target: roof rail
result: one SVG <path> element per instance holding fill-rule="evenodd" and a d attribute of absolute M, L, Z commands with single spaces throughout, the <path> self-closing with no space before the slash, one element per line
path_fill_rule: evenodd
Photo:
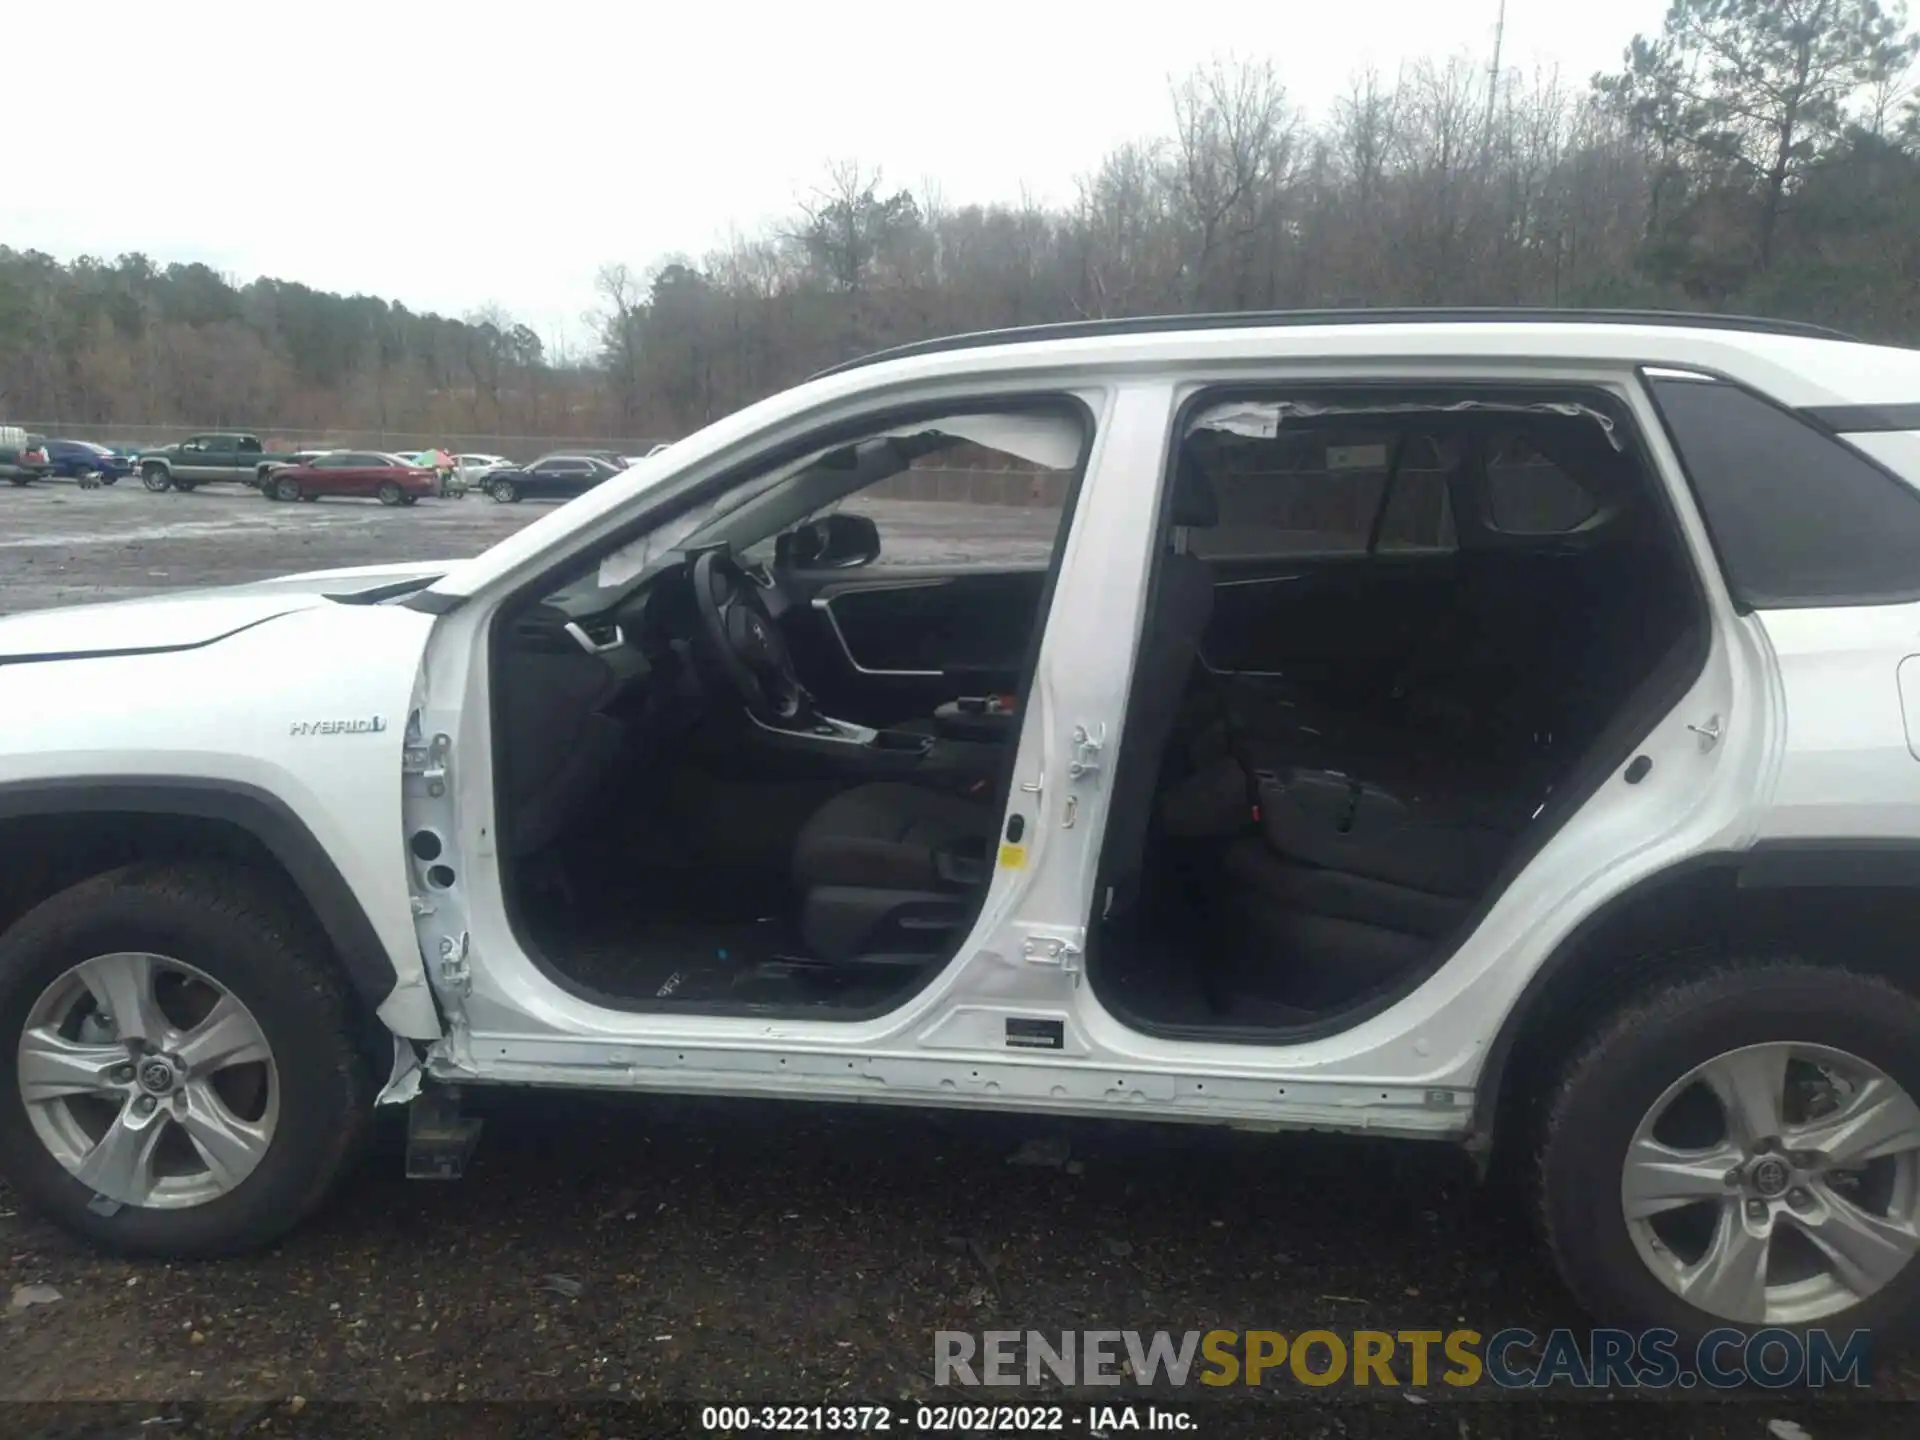
<path fill-rule="evenodd" d="M 1402 307 L 1230 312 L 1157 315 L 1051 323 L 974 332 L 907 343 L 841 362 L 816 373 L 815 379 L 894 359 L 1010 344 L 1090 338 L 1111 335 L 1162 334 L 1189 331 L 1381 324 L 1610 324 L 1722 330 L 1857 342 L 1857 337 L 1830 328 L 1802 322 L 1741 315 L 1654 310 L 1475 307 L 1441 308 Z"/>

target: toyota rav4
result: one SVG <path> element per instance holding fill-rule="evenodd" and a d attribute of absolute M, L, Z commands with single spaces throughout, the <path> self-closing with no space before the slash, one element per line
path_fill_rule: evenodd
<path fill-rule="evenodd" d="M 1719 1326 L 1901 1326 L 1920 1303 L 1920 354 L 1769 321 L 1622 313 L 1363 312 L 1102 322 L 961 337 L 859 360 L 717 422 L 460 564 L 351 570 L 11 618 L 0 625 L 0 1159 L 23 1200 L 89 1240 L 128 1254 L 195 1257 L 265 1243 L 311 1212 L 351 1160 L 376 1100 L 409 1106 L 409 1167 L 456 1174 L 474 1135 L 461 1092 L 501 1084 L 985 1108 L 1443 1140 L 1527 1165 L 1547 1243 L 1573 1293 L 1606 1322 L 1700 1333 Z"/>

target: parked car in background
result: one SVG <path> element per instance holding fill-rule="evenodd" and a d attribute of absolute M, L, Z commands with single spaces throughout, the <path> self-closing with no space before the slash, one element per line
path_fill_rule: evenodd
<path fill-rule="evenodd" d="M 0 476 L 16 486 L 24 486 L 48 474 L 49 463 L 43 438 L 29 433 L 20 427 L 0 425 Z"/>
<path fill-rule="evenodd" d="M 598 449 L 570 449 L 566 453 L 570 455 L 582 456 L 603 461 L 619 470 L 623 470 L 636 463 L 632 458 L 610 450 Z"/>
<path fill-rule="evenodd" d="M 78 480 L 96 474 L 104 484 L 112 484 L 133 472 L 134 464 L 132 458 L 118 453 L 110 447 L 93 442 L 64 439 L 53 439 L 46 444 L 50 475 Z"/>
<path fill-rule="evenodd" d="M 143 485 L 157 494 L 172 489 L 188 493 L 204 482 L 230 481 L 259 486 L 277 466 L 294 463 L 299 453 L 267 453 L 258 437 L 247 433 L 221 432 L 193 435 L 180 442 L 141 453 L 137 462 Z"/>
<path fill-rule="evenodd" d="M 643 460 L 651 457 L 660 453 L 668 448 L 668 443 L 662 441 L 647 448 L 643 454 L 631 455 L 622 457 L 624 464 L 628 467 L 638 464 Z"/>
<path fill-rule="evenodd" d="M 524 468 L 510 468 L 493 471 L 485 476 L 481 485 L 496 503 L 513 503 L 525 498 L 573 498 L 622 473 L 626 467 L 580 451 L 545 455 Z"/>
<path fill-rule="evenodd" d="M 377 452 L 339 450 L 314 455 L 302 463 L 275 468 L 261 488 L 268 499 L 278 501 L 314 501 L 323 496 L 374 498 L 389 506 L 412 505 L 423 495 L 437 495 L 440 481 L 436 471 L 406 462 L 401 457 Z"/>
<path fill-rule="evenodd" d="M 506 457 L 492 454 L 471 453 L 455 456 L 455 476 L 469 489 L 483 487 L 485 476 L 494 471 L 516 468 L 513 462 Z"/>

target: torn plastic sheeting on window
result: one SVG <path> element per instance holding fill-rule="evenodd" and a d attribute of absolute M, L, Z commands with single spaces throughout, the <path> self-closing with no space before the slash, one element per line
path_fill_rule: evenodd
<path fill-rule="evenodd" d="M 1079 423 L 1059 414 L 1043 413 L 990 413 L 952 416 L 902 426 L 881 433 L 877 438 L 904 438 L 934 434 L 962 440 L 1054 470 L 1069 470 L 1077 464 L 1085 440 Z"/>
<path fill-rule="evenodd" d="M 1395 402 L 1359 405 L 1322 404 L 1302 401 L 1226 402 L 1203 411 L 1188 425 L 1189 434 L 1203 429 L 1260 439 L 1274 439 L 1286 421 L 1333 416 L 1374 416 L 1416 414 L 1451 414 L 1475 412 L 1553 414 L 1568 417 L 1585 417 L 1597 424 L 1616 453 L 1626 447 L 1612 419 L 1600 411 L 1575 402 L 1462 400 L 1451 402 Z"/>
<path fill-rule="evenodd" d="M 1052 412 L 963 414 L 903 425 L 864 437 L 856 447 L 881 440 L 938 437 L 952 441 L 967 441 L 1054 470 L 1068 470 L 1078 464 L 1085 439 L 1081 428 L 1075 420 Z M 731 507 L 733 495 L 724 495 L 606 555 L 598 566 L 597 585 L 608 588 L 628 583 Z M 757 492 L 763 495 L 780 489 L 804 475 L 828 455 L 847 446 L 832 446 L 809 454 L 773 475 Z"/>
<path fill-rule="evenodd" d="M 703 525 L 715 509 L 715 504 L 701 506 L 605 556 L 598 567 L 597 584 L 604 588 L 623 584 L 644 572 L 656 557 L 666 554 Z"/>

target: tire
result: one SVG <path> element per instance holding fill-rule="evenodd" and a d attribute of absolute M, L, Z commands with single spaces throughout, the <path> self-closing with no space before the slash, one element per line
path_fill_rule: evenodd
<path fill-rule="evenodd" d="M 200 482 L 189 480 L 176 479 L 172 480 L 174 489 L 181 493 L 192 493 Z"/>
<path fill-rule="evenodd" d="M 281 476 L 272 479 L 271 486 L 273 497 L 281 501 L 296 501 L 308 498 L 303 492 L 298 481 L 290 476 Z"/>
<path fill-rule="evenodd" d="M 31 477 L 20 476 L 10 477 L 9 478 L 11 484 L 16 487 L 23 488 L 31 483 Z"/>
<path fill-rule="evenodd" d="M 521 499 L 519 489 L 512 480 L 500 479 L 489 483 L 487 488 L 490 496 L 497 504 L 517 503 Z"/>
<path fill-rule="evenodd" d="M 148 465 L 142 467 L 140 473 L 143 486 L 149 491 L 155 493 L 164 493 L 173 487 L 173 482 L 167 468 L 161 465 Z"/>
<path fill-rule="evenodd" d="M 1908 1107 L 1920 1100 L 1920 1001 L 1884 980 L 1831 967 L 1777 960 L 1740 964 L 1661 988 L 1616 1013 L 1596 1030 L 1568 1064 L 1548 1107 L 1536 1171 L 1540 1216 L 1555 1262 L 1574 1297 L 1603 1325 L 1673 1329 L 1689 1346 L 1714 1329 L 1823 1328 L 1830 1334 L 1870 1328 L 1877 1344 L 1920 1329 L 1920 1253 L 1888 1273 L 1878 1289 L 1819 1314 L 1742 1317 L 1693 1304 L 1669 1287 L 1643 1250 L 1648 1224 L 1680 1225 L 1686 1217 L 1736 1216 L 1752 1204 L 1774 1207 L 1768 1225 L 1800 1232 L 1789 1241 L 1764 1243 L 1761 1282 L 1785 1283 L 1793 1274 L 1779 1269 L 1786 1247 L 1819 1254 L 1804 1238 L 1813 1232 L 1786 1208 L 1797 1198 L 1810 1214 L 1831 1225 L 1824 1179 L 1792 1186 L 1768 1200 L 1739 1201 L 1758 1172 L 1734 1163 L 1720 1180 L 1726 1195 L 1707 1195 L 1723 1161 L 1704 1150 L 1689 1171 L 1701 1196 L 1637 1228 L 1629 1223 L 1623 1197 L 1629 1154 L 1651 1114 L 1699 1099 L 1731 1135 L 1730 1111 L 1702 1087 L 1669 1097 L 1694 1068 L 1740 1052 L 1736 1065 L 1792 1047 L 1864 1063 L 1901 1090 Z M 1920 1148 L 1873 1164 L 1920 1166 Z M 1744 1166 L 1757 1166 L 1775 1153 L 1764 1145 Z M 1661 1174 L 1657 1194 L 1670 1196 L 1674 1182 Z M 1791 1115 L 1779 1128 L 1789 1143 L 1795 1138 Z M 1671 1252 L 1683 1261 L 1694 1258 L 1683 1244 Z M 1915 1146 L 1920 1147 L 1920 1112 L 1914 1113 Z M 1665 1132 L 1657 1137 L 1664 1144 L 1682 1143 Z M 1781 1178 L 1775 1169 L 1761 1193 Z"/>
<path fill-rule="evenodd" d="M 137 864 L 83 881 L 35 907 L 0 937 L 0 1158 L 21 1199 L 53 1223 L 104 1249 L 128 1256 L 195 1259 L 239 1254 L 273 1242 L 314 1211 L 358 1154 L 370 1117 L 374 1085 L 345 982 L 325 945 L 267 878 L 233 866 L 199 862 Z M 78 987 L 80 1012 L 94 1004 L 72 969 L 97 956 L 123 966 L 150 956 L 189 966 L 213 989 L 238 1002 L 271 1060 L 254 1065 L 266 1118 L 254 1122 L 264 1135 L 244 1176 L 231 1184 L 216 1176 L 179 1121 L 164 1119 L 186 1158 L 203 1163 L 202 1198 L 176 1187 L 171 1204 L 104 1203 L 91 1185 L 76 1177 L 44 1138 L 48 1101 L 29 1118 L 19 1055 L 34 1010 Z M 146 1100 L 147 1060 L 117 1104 L 121 1123 Z M 145 1001 L 156 1034 L 180 1020 L 152 1008 L 160 989 L 148 986 Z M 111 1027 L 73 1032 L 111 1055 L 115 1033 Z M 172 1104 L 191 1117 L 200 1101 L 176 1097 L 157 1102 L 163 1118 Z M 161 1188 L 196 1184 L 191 1177 L 157 1181 Z M 84 1023 L 104 1026 L 95 1012 Z"/>
<path fill-rule="evenodd" d="M 102 472 L 99 477 L 100 484 L 109 487 L 115 485 L 120 477 L 118 475 L 106 472 Z"/>
<path fill-rule="evenodd" d="M 416 495 L 408 494 L 402 496 L 400 503 L 404 506 L 410 507 L 416 504 L 419 497 Z"/>
<path fill-rule="evenodd" d="M 376 497 L 383 506 L 393 507 L 400 505 L 405 497 L 399 486 L 395 482 L 387 481 L 380 484 L 376 490 Z"/>

